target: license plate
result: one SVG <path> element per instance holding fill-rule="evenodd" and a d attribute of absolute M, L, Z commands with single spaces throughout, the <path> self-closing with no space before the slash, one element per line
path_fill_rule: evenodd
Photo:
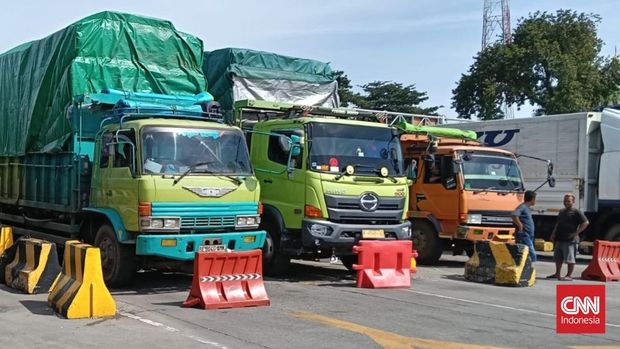
<path fill-rule="evenodd" d="M 371 230 L 369 229 L 365 229 L 363 230 L 362 231 L 362 238 L 365 239 L 376 239 L 383 238 L 385 237 L 384 230 L 382 229 Z"/>
<path fill-rule="evenodd" d="M 223 245 L 202 245 L 200 246 L 199 247 L 199 252 L 209 252 L 226 251 L 226 247 Z"/>

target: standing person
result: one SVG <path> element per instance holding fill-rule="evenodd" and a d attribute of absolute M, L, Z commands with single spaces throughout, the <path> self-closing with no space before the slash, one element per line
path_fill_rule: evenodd
<path fill-rule="evenodd" d="M 556 270 L 555 274 L 550 275 L 546 278 L 557 278 L 564 281 L 572 281 L 572 275 L 576 261 L 576 256 L 579 243 L 579 234 L 587 228 L 589 221 L 581 211 L 573 207 L 575 202 L 575 196 L 571 193 L 565 195 L 563 201 L 565 208 L 561 210 L 558 215 L 557 222 L 551 235 L 551 240 L 555 242 L 554 259 L 556 266 Z M 567 263 L 568 269 L 567 273 L 565 277 L 561 277 L 561 270 L 563 263 Z"/>
<path fill-rule="evenodd" d="M 517 207 L 513 213 L 512 219 L 517 228 L 515 236 L 516 242 L 518 243 L 527 245 L 529 249 L 529 255 L 532 262 L 536 262 L 537 258 L 533 243 L 534 239 L 534 224 L 531 212 L 530 207 L 535 205 L 536 197 L 536 193 L 533 191 L 526 191 L 524 195 L 524 202 Z"/>

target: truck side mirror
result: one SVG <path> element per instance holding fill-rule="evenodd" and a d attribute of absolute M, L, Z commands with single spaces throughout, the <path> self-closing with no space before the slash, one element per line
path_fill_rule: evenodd
<path fill-rule="evenodd" d="M 291 135 L 290 140 L 292 142 L 291 149 L 291 153 L 292 157 L 296 157 L 300 155 L 301 153 L 301 145 L 300 141 L 301 139 L 299 136 L 295 135 Z"/>
<path fill-rule="evenodd" d="M 291 150 L 291 140 L 288 136 L 284 135 L 280 135 L 278 139 L 279 146 L 284 153 L 289 153 Z"/>
<path fill-rule="evenodd" d="M 415 182 L 417 177 L 417 162 L 414 158 L 414 160 L 412 160 L 407 168 L 406 174 L 407 178 Z"/>
<path fill-rule="evenodd" d="M 426 170 L 425 171 L 432 169 L 435 163 L 435 156 L 432 154 L 426 154 L 424 158 L 425 166 Z"/>
<path fill-rule="evenodd" d="M 553 176 L 554 165 L 553 164 L 551 161 L 548 161 L 548 168 L 547 181 L 549 185 L 550 188 L 554 188 L 556 184 L 556 181 L 554 177 Z"/>
<path fill-rule="evenodd" d="M 456 159 L 452 161 L 452 170 L 453 174 L 457 174 L 461 172 L 461 165 L 463 162 L 463 161 L 459 159 Z"/>

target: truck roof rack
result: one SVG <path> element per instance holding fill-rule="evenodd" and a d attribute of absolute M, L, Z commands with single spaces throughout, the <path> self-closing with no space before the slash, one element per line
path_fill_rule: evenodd
<path fill-rule="evenodd" d="M 183 110 L 164 108 L 119 108 L 117 109 L 113 109 L 104 115 L 100 125 L 102 127 L 108 123 L 118 123 L 122 126 L 124 122 L 131 120 L 148 119 L 155 118 L 178 119 L 188 120 L 209 121 L 220 123 L 224 123 L 222 116 L 222 114 Z"/>
<path fill-rule="evenodd" d="M 336 108 L 317 106 L 300 105 L 289 103 L 264 101 L 258 100 L 240 100 L 235 103 L 235 109 L 239 110 L 246 109 L 251 109 L 257 111 L 248 117 L 238 121 L 243 122 L 251 121 L 261 121 L 273 119 L 288 119 L 304 117 L 323 117 L 378 122 L 392 125 L 401 120 L 423 125 L 441 123 L 442 117 L 417 114 L 400 113 L 394 112 L 352 108 Z"/>
<path fill-rule="evenodd" d="M 130 120 L 154 118 L 185 119 L 217 122 L 223 124 L 223 117 L 220 111 L 218 103 L 213 101 L 213 97 L 205 92 L 194 95 L 181 96 L 150 93 L 129 92 L 110 89 L 105 89 L 100 92 L 86 96 L 82 95 L 75 98 L 76 103 L 86 103 L 91 110 L 98 111 L 102 115 L 101 128 L 107 123 L 120 123 L 121 127 L 124 122 Z"/>

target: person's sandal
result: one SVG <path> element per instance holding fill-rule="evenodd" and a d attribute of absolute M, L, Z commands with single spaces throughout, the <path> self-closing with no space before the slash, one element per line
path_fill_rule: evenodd
<path fill-rule="evenodd" d="M 558 279 L 558 276 L 555 274 L 554 274 L 547 276 L 546 279 Z"/>
<path fill-rule="evenodd" d="M 573 281 L 573 278 L 568 276 L 567 276 L 560 278 L 560 281 Z"/>

